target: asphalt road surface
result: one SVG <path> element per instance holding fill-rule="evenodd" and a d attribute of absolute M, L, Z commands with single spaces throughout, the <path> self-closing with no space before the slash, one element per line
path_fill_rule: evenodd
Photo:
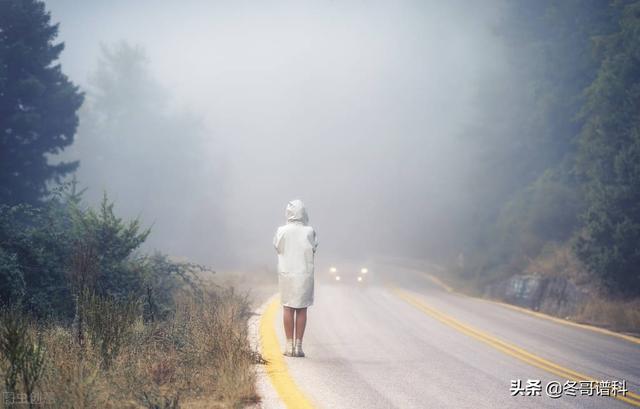
<path fill-rule="evenodd" d="M 305 358 L 274 357 L 273 361 L 281 360 L 282 366 L 270 380 L 278 385 L 280 397 L 297 391 L 306 402 L 291 400 L 284 407 L 345 408 L 552 408 L 631 408 L 640 404 L 640 342 L 565 324 L 518 311 L 500 304 L 448 292 L 425 277 L 398 268 L 385 271 L 387 279 L 382 279 L 379 271 L 377 283 L 364 286 L 318 281 L 314 305 L 309 310 L 309 319 L 304 342 Z M 263 327 L 263 332 L 274 331 L 272 353 L 284 345 L 279 305 L 273 304 L 272 318 Z M 621 399 L 599 396 L 610 390 L 606 383 L 598 390 L 601 381 L 625 381 L 629 394 Z"/>

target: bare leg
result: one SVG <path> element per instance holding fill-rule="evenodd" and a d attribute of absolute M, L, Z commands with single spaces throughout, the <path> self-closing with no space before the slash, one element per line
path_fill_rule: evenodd
<path fill-rule="evenodd" d="M 307 317 L 307 308 L 299 308 L 295 310 L 296 314 L 295 319 L 295 333 L 296 339 L 302 340 L 304 335 L 306 325 Z"/>
<path fill-rule="evenodd" d="M 294 308 L 283 306 L 283 316 L 285 335 L 287 340 L 293 339 L 294 327 Z"/>

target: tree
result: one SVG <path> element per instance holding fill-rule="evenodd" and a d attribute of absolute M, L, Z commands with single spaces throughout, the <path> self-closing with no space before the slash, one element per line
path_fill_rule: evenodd
<path fill-rule="evenodd" d="M 64 47 L 63 43 L 53 43 L 58 33 L 58 24 L 50 24 L 50 15 L 46 10 L 43 2 L 35 0 L 2 0 L 0 4 L 0 203 L 13 204 L 24 202 L 35 204 L 47 193 L 47 181 L 58 179 L 76 168 L 79 162 L 65 162 L 54 165 L 48 163 L 47 155 L 58 153 L 73 142 L 78 122 L 77 112 L 83 101 L 83 95 L 61 70 L 60 65 L 56 63 Z"/>
<path fill-rule="evenodd" d="M 36 207 L 25 204 L 12 206 L 0 205 L 0 305 L 19 303 L 39 316 L 53 314 L 68 318 L 73 315 L 74 296 L 84 290 L 93 291 L 100 295 L 119 297 L 142 296 L 146 284 L 145 277 L 149 275 L 144 258 L 134 254 L 148 237 L 150 230 L 141 227 L 139 220 L 126 221 L 115 215 L 114 206 L 105 195 L 98 209 L 85 206 L 74 184 L 66 184 L 55 190 L 52 196 Z"/>
<path fill-rule="evenodd" d="M 468 202 L 473 204 L 471 221 L 460 235 L 467 243 L 462 246 L 467 254 L 467 274 L 484 274 L 489 270 L 504 270 L 511 264 L 509 273 L 523 270 L 526 263 L 537 256 L 548 241 L 566 241 L 579 226 L 579 219 L 573 215 L 580 212 L 582 200 L 580 187 L 574 172 L 576 141 L 585 120 L 578 115 L 584 103 L 584 89 L 595 79 L 599 64 L 592 54 L 591 37 L 612 31 L 615 14 L 606 2 L 598 0 L 542 0 L 529 2 L 510 2 L 505 5 L 504 19 L 496 29 L 504 45 L 506 62 L 505 73 L 500 72 L 498 78 L 484 83 L 479 94 L 483 108 L 479 119 L 466 134 L 466 147 L 470 154 Z"/>
<path fill-rule="evenodd" d="M 223 224 L 219 216 L 218 206 L 222 199 L 222 157 L 217 138 L 207 128 L 202 119 L 176 105 L 171 94 L 153 74 L 152 68 L 143 48 L 123 42 L 102 46 L 99 62 L 88 83 L 86 101 L 80 112 L 81 121 L 76 140 L 59 158 L 63 160 L 81 159 L 76 175 L 81 184 L 88 187 L 85 198 L 91 205 L 98 205 L 104 190 L 116 199 L 123 216 L 133 218 L 142 212 L 142 222 L 154 225 L 154 234 L 146 244 L 153 248 L 160 248 L 172 254 L 184 255 L 197 260 L 211 262 L 215 259 L 214 255 L 224 255 L 210 240 L 185 240 L 184 237 L 196 237 L 213 229 L 219 232 Z"/>
<path fill-rule="evenodd" d="M 590 269 L 599 274 L 610 288 L 628 295 L 640 294 L 640 1 L 621 1 L 616 4 L 623 10 L 616 33 L 600 37 L 595 45 L 602 62 L 596 79 L 587 90 L 588 100 L 583 113 L 586 123 L 580 137 L 580 147 L 578 167 L 585 180 L 587 209 L 584 215 L 585 230 L 577 245 L 577 253 Z"/>

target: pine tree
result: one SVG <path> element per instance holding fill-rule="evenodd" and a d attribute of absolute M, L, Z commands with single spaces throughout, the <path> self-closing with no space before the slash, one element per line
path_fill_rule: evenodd
<path fill-rule="evenodd" d="M 612 289 L 631 295 L 640 294 L 640 1 L 619 1 L 616 6 L 623 8 L 618 32 L 600 38 L 596 44 L 596 50 L 600 51 L 602 62 L 596 79 L 588 90 L 588 102 L 585 108 L 586 124 L 581 135 L 578 166 L 586 180 L 587 211 L 584 216 L 585 234 L 579 241 L 577 247 L 578 253 L 590 269 L 599 274 Z"/>
<path fill-rule="evenodd" d="M 61 70 L 60 65 L 57 61 L 64 47 L 64 43 L 53 43 L 58 33 L 58 25 L 50 22 L 51 18 L 43 2 L 35 0 L 1 0 L 0 5 L 0 203 L 11 204 L 24 202 L 37 203 L 47 192 L 47 181 L 58 179 L 77 167 L 79 162 L 70 162 L 53 165 L 48 162 L 47 155 L 58 153 L 73 142 L 78 122 L 77 111 L 83 101 L 83 95 Z"/>

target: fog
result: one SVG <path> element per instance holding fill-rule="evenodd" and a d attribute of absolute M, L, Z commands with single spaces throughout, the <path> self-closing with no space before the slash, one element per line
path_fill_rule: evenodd
<path fill-rule="evenodd" d="M 46 3 L 54 22 L 60 22 L 60 40 L 67 44 L 61 60 L 64 72 L 91 96 L 103 51 L 124 41 L 144 54 L 150 78 L 161 91 L 167 106 L 153 107 L 154 95 L 146 103 L 199 135 L 198 146 L 188 146 L 192 138 L 170 140 L 170 144 L 185 143 L 183 151 L 198 154 L 198 172 L 179 164 L 190 159 L 168 157 L 167 144 L 153 142 L 169 131 L 129 141 L 140 148 L 139 155 L 167 172 L 148 172 L 127 168 L 126 161 L 92 168 L 97 157 L 79 157 L 78 181 L 87 186 L 86 199 L 96 204 L 105 189 L 116 202 L 116 211 L 129 218 L 139 215 L 145 224 L 154 226 L 147 247 L 224 269 L 238 269 L 275 263 L 271 240 L 276 226 L 283 224 L 286 202 L 297 197 L 306 203 L 311 223 L 318 232 L 320 263 L 338 259 L 365 260 L 381 257 L 427 258 L 446 252 L 455 253 L 453 231 L 468 219 L 469 157 L 460 138 L 474 121 L 480 88 L 504 74 L 501 48 L 492 28 L 500 16 L 499 3 L 458 1 L 313 1 L 223 2 L 187 0 L 179 2 L 138 1 L 82 2 L 67 0 L 51 0 Z M 83 110 L 77 143 L 93 144 L 86 125 L 89 115 Z M 62 156 L 70 157 L 87 151 L 71 149 Z M 137 123 L 135 135 L 146 133 Z"/>

